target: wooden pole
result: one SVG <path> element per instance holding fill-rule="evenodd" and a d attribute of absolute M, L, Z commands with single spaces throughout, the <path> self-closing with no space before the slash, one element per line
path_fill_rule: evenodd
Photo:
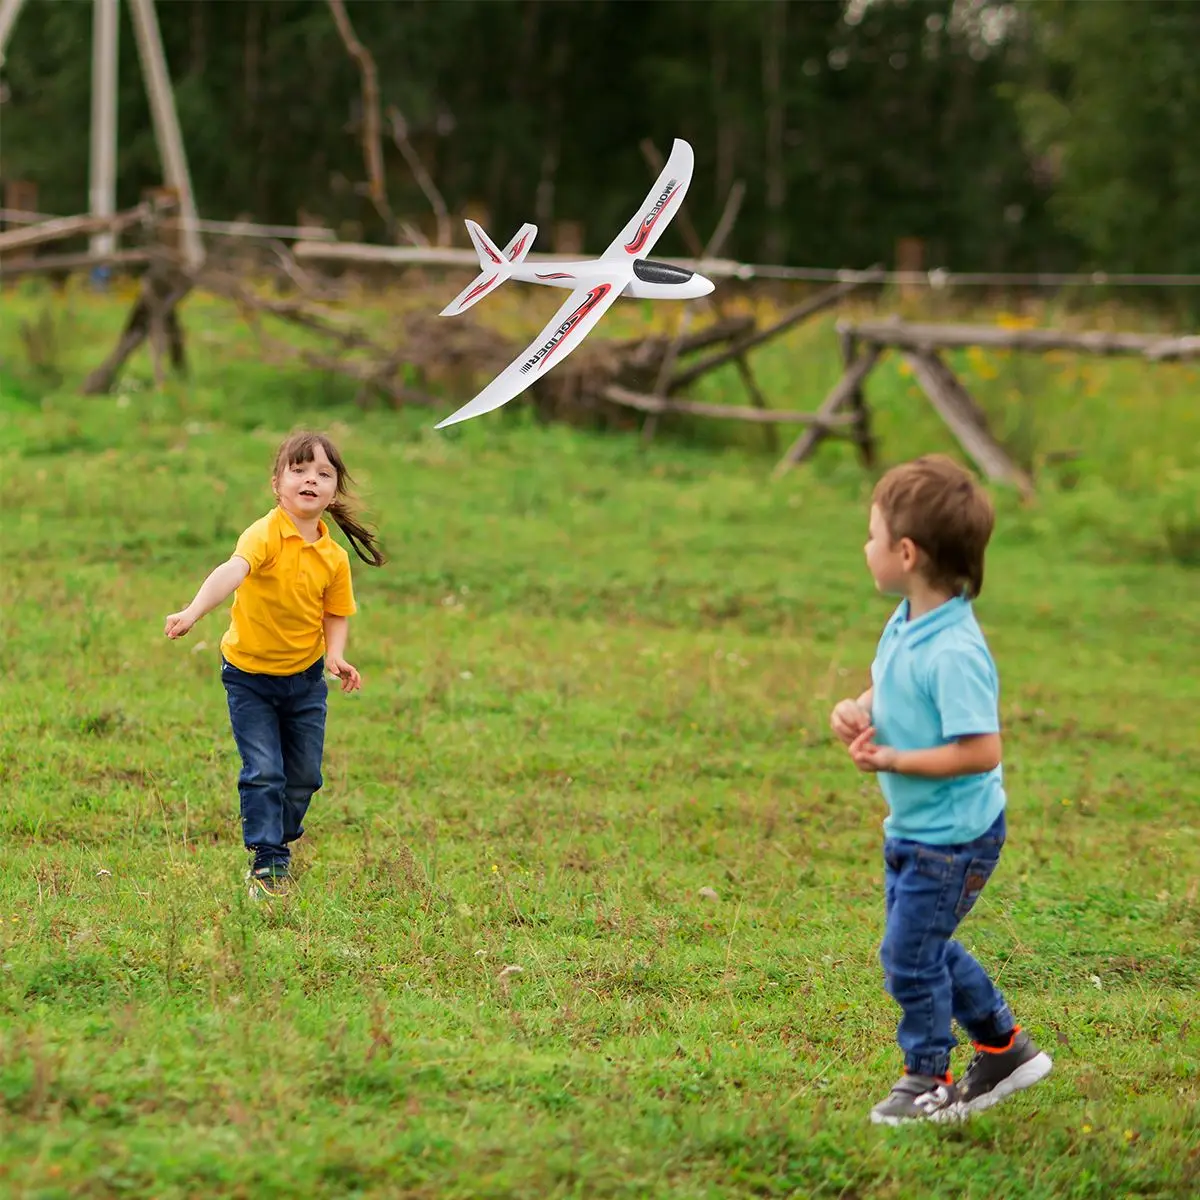
<path fill-rule="evenodd" d="M 119 39 L 119 0 L 93 0 L 93 41 L 90 176 L 89 190 L 91 215 L 100 218 L 110 217 L 115 213 Z M 90 243 L 91 254 L 98 256 L 112 255 L 116 246 L 115 234 L 107 230 L 93 235 Z"/>
<path fill-rule="evenodd" d="M 990 432 L 985 416 L 949 367 L 932 351 L 904 352 L 904 357 L 933 406 L 969 456 L 990 479 L 1013 484 L 1026 496 L 1033 494 L 1032 478 L 1011 459 L 1006 451 Z"/>
<path fill-rule="evenodd" d="M 128 0 L 149 100 L 157 145 L 167 184 L 176 192 L 183 224 L 182 241 L 185 264 L 193 270 L 204 261 L 204 251 L 197 224 L 198 216 L 181 132 L 153 0 Z"/>
<path fill-rule="evenodd" d="M 0 0 L 0 66 L 4 66 L 5 58 L 5 50 L 13 26 L 24 5 L 25 0 Z"/>
<path fill-rule="evenodd" d="M 145 219 L 146 211 L 143 207 L 107 217 L 99 218 L 87 215 L 58 218 L 0 233 L 0 254 L 7 254 L 17 250 L 26 250 L 37 245 L 64 240 L 71 237 L 109 231 L 115 232 Z"/>
<path fill-rule="evenodd" d="M 878 345 L 869 345 L 867 349 L 859 356 L 831 391 L 815 414 L 821 420 L 809 428 L 796 440 L 776 466 L 773 477 L 777 479 L 793 466 L 802 462 L 809 456 L 826 433 L 826 429 L 842 407 L 850 401 L 853 394 L 879 359 L 882 350 Z"/>
<path fill-rule="evenodd" d="M 911 324 L 896 320 L 839 323 L 838 328 L 879 345 L 897 347 L 918 352 L 968 348 L 974 346 L 1041 352 L 1056 350 L 1067 350 L 1106 355 L 1130 354 L 1144 355 L 1177 341 L 1159 334 L 1149 334 L 1093 331 L 1075 332 L 1050 329 L 1005 329 L 991 326 Z"/>
<path fill-rule="evenodd" d="M 875 463 L 875 443 L 871 433 L 870 412 L 867 406 L 861 379 L 850 395 L 849 402 L 854 414 L 854 439 L 864 466 L 871 469 Z M 851 370 L 858 355 L 858 338 L 839 330 L 839 343 L 845 371 Z"/>

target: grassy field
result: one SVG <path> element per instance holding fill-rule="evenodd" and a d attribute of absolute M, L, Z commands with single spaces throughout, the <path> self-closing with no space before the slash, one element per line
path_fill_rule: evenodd
<path fill-rule="evenodd" d="M 667 428 L 654 444 L 533 424 L 518 406 L 441 436 L 425 413 L 359 412 L 345 386 L 261 366 L 253 340 L 215 309 L 191 305 L 195 381 L 154 394 L 140 362 L 116 396 L 84 400 L 72 388 L 110 346 L 124 309 L 80 293 L 54 303 L 55 361 L 31 365 L 17 330 L 50 303 L 31 291 L 0 294 L 0 460 L 5 496 L 0 732 L 0 1194 L 16 1197 L 895 1197 L 1181 1197 L 1200 1193 L 1200 748 L 1200 605 L 1200 416 L 1194 369 L 1096 360 L 962 357 L 966 380 L 1041 475 L 1038 502 L 1023 507 L 1005 493 L 980 614 L 1002 670 L 1011 834 L 1000 870 L 962 931 L 1057 1065 L 1047 1083 L 962 1127 L 876 1130 L 865 1117 L 896 1076 L 895 1017 L 875 956 L 882 925 L 879 794 L 826 735 L 830 703 L 861 688 L 887 604 L 874 595 L 861 558 L 870 481 L 839 446 L 776 485 L 756 436 L 731 445 Z M 232 744 L 216 669 L 223 613 L 172 645 L 161 626 L 271 501 L 266 478 L 277 439 L 302 423 L 336 435 L 393 561 L 381 570 L 359 569 L 349 656 L 365 677 L 361 696 L 331 695 L 325 790 L 313 801 L 295 895 L 266 905 L 244 897 Z M 756 361 L 776 403 L 808 408 L 838 373 L 829 324 L 799 331 Z M 868 385 L 887 460 L 951 445 L 890 359 Z M 736 396 L 733 376 L 709 380 L 706 397 Z"/>

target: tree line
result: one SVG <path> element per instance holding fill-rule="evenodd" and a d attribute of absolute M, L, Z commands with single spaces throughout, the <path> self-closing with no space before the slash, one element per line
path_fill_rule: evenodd
<path fill-rule="evenodd" d="M 603 247 L 643 193 L 651 173 L 638 147 L 648 137 L 665 151 L 675 135 L 693 143 L 698 165 L 687 207 L 702 233 L 713 227 L 736 180 L 745 182 L 745 201 L 725 252 L 749 260 L 850 267 L 893 260 L 900 239 L 921 239 L 927 262 L 962 270 L 1200 270 L 1199 140 L 1192 136 L 1200 111 L 1200 5 L 1164 0 L 994 2 L 990 0 L 469 0 L 388 3 L 344 0 L 344 15 L 377 66 L 385 207 L 368 196 L 361 77 L 327 0 L 176 0 L 157 7 L 199 207 L 204 216 L 293 223 L 303 213 L 370 240 L 401 239 L 405 222 L 432 232 L 431 209 L 412 165 L 415 154 L 454 213 L 481 206 L 501 239 L 521 222 L 581 221 L 588 250 Z M 0 178 L 33 180 L 43 209 L 62 213 L 86 209 L 92 5 L 64 0 L 29 0 L 13 30 L 0 89 Z M 119 85 L 119 204 L 131 204 L 162 179 L 132 29 L 123 12 Z M 683 250 L 673 229 L 663 250 Z"/>

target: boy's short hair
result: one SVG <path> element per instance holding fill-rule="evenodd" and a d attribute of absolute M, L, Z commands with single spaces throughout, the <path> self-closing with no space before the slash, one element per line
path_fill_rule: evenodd
<path fill-rule="evenodd" d="M 876 484 L 872 501 L 879 508 L 894 543 L 907 536 L 924 553 L 927 563 L 925 574 L 929 582 L 975 599 L 983 588 L 985 552 L 994 527 L 994 509 L 988 496 L 967 470 L 942 455 L 929 455 L 890 469 Z"/>

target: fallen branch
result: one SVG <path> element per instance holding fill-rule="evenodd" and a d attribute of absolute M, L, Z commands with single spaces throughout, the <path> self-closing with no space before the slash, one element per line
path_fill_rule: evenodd
<path fill-rule="evenodd" d="M 765 425 L 790 424 L 805 424 L 831 429 L 853 425 L 857 418 L 852 415 L 829 416 L 813 413 L 775 410 L 755 407 L 718 405 L 700 402 L 665 399 L 659 396 L 637 393 L 616 385 L 610 385 L 600 393 L 605 399 L 617 405 L 656 415 L 671 414 L 691 415 L 733 420 Z"/>
<path fill-rule="evenodd" d="M 673 342 L 677 342 L 676 355 L 680 356 L 708 348 L 713 345 L 725 343 L 753 328 L 755 323 L 753 316 L 746 314 L 738 314 L 712 323 L 693 333 L 665 337 L 661 335 L 654 335 L 625 344 L 622 349 L 635 360 L 648 355 L 656 360 L 667 352 L 667 347 Z"/>
<path fill-rule="evenodd" d="M 329 290 L 317 281 L 299 265 L 285 243 L 276 239 L 272 239 L 265 243 L 277 259 L 284 274 L 298 289 L 310 298 L 326 298 L 330 296 Z"/>
<path fill-rule="evenodd" d="M 356 381 L 365 388 L 374 388 L 384 393 L 399 406 L 411 404 L 426 407 L 435 407 L 443 402 L 428 394 L 414 389 L 398 386 L 391 382 L 386 372 L 366 364 L 332 358 L 308 350 L 298 349 L 295 354 L 308 365 L 316 369 L 346 376 Z"/>
<path fill-rule="evenodd" d="M 101 267 L 123 268 L 144 266 L 156 260 L 155 252 L 140 250 L 125 250 L 99 255 L 87 253 L 53 255 L 36 258 L 23 258 L 0 263 L 0 281 L 33 274 L 69 274 L 80 271 L 89 271 Z"/>
<path fill-rule="evenodd" d="M 202 278 L 202 286 L 207 290 L 221 296 L 244 309 L 274 317 L 332 338 L 345 349 L 376 348 L 371 340 L 360 329 L 339 325 L 329 316 L 315 311 L 300 301 L 273 300 L 256 295 L 239 281 L 228 276 L 205 272 Z"/>

